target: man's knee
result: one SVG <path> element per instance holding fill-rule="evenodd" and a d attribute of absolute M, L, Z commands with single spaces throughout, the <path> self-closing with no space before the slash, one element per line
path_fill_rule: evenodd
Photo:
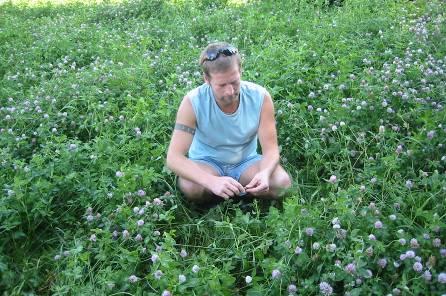
<path fill-rule="evenodd" d="M 188 200 L 194 202 L 200 203 L 205 202 L 209 199 L 210 194 L 206 191 L 204 187 L 200 185 L 182 178 L 180 177 L 178 181 L 178 182 L 180 189 L 187 199 Z"/>
<path fill-rule="evenodd" d="M 279 189 L 283 190 L 288 189 L 292 186 L 292 180 L 287 172 L 281 167 L 279 167 L 274 173 L 272 177 L 271 184 L 274 189 Z"/>
<path fill-rule="evenodd" d="M 284 171 L 283 173 L 279 175 L 277 179 L 277 182 L 276 186 L 281 189 L 285 190 L 291 188 L 292 184 L 292 181 L 289 175 L 289 174 Z"/>
<path fill-rule="evenodd" d="M 201 198 L 204 192 L 204 188 L 200 185 L 182 178 L 180 177 L 178 181 L 178 182 L 180 189 L 187 198 L 192 199 Z"/>

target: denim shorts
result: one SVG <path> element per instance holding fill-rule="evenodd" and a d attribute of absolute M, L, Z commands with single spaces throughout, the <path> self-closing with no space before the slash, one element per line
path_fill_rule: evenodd
<path fill-rule="evenodd" d="M 228 176 L 238 181 L 245 170 L 252 165 L 262 159 L 262 155 L 256 154 L 245 159 L 238 163 L 234 164 L 228 164 L 220 162 L 210 157 L 199 158 L 197 159 L 191 158 L 191 160 L 209 165 L 217 171 L 220 176 Z"/>

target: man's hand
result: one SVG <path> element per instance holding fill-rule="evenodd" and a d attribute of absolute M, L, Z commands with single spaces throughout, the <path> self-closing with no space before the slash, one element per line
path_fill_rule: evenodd
<path fill-rule="evenodd" d="M 245 187 L 246 188 L 246 192 L 255 195 L 263 193 L 269 191 L 269 174 L 265 171 L 259 171 L 253 178 Z"/>
<path fill-rule="evenodd" d="M 243 186 L 233 178 L 229 177 L 219 176 L 221 177 L 214 176 L 211 180 L 207 187 L 212 193 L 225 199 L 226 200 L 233 196 L 238 195 L 245 192 L 245 190 Z"/>

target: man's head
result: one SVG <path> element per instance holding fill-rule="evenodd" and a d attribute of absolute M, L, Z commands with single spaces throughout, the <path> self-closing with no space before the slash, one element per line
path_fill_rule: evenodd
<path fill-rule="evenodd" d="M 199 62 L 205 76 L 205 78 L 210 79 L 212 74 L 216 72 L 224 72 L 236 66 L 237 66 L 240 72 L 241 68 L 241 59 L 237 49 L 233 46 L 228 43 L 224 42 L 210 43 L 201 53 Z"/>
<path fill-rule="evenodd" d="M 240 87 L 241 59 L 237 49 L 228 43 L 220 42 L 210 44 L 202 51 L 200 58 L 200 64 L 202 68 L 204 76 L 204 80 L 211 85 L 217 100 L 218 101 L 224 104 L 229 104 L 238 98 Z"/>

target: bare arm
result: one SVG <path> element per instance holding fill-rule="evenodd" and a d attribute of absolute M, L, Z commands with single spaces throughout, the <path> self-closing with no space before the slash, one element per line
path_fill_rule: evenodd
<path fill-rule="evenodd" d="M 277 133 L 275 124 L 274 107 L 271 96 L 267 93 L 265 95 L 260 117 L 260 122 L 258 132 L 259 140 L 262 150 L 263 157 L 260 163 L 260 170 L 246 186 L 247 192 L 256 193 L 270 190 L 269 189 L 269 179 L 279 163 L 279 151 L 277 139 Z"/>
<path fill-rule="evenodd" d="M 268 92 L 265 96 L 264 101 L 262 108 L 259 127 L 258 133 L 260 145 L 261 145 L 263 157 L 260 163 L 260 170 L 268 172 L 268 176 L 270 176 L 279 163 L 279 150 L 277 138 L 277 134 L 275 122 L 274 111 L 274 107 L 273 102 L 271 97 Z"/>
<path fill-rule="evenodd" d="M 179 176 L 206 187 L 209 182 L 209 179 L 213 176 L 203 170 L 194 162 L 190 160 L 185 156 L 189 150 L 193 137 L 193 133 L 186 128 L 175 128 L 173 132 L 167 154 L 166 164 L 171 170 Z M 194 130 L 196 127 L 196 117 L 189 99 L 186 95 L 183 99 L 177 112 L 176 123 L 190 128 Z"/>
<path fill-rule="evenodd" d="M 196 117 L 189 99 L 186 95 L 181 104 L 177 113 L 176 126 L 173 132 L 170 144 L 168 150 L 166 163 L 169 168 L 179 176 L 189 180 L 202 186 L 217 195 L 226 198 L 236 195 L 244 191 L 243 186 L 235 180 L 229 177 L 217 177 L 207 172 L 194 162 L 185 156 L 189 149 L 193 139 L 193 134 L 196 127 Z"/>

